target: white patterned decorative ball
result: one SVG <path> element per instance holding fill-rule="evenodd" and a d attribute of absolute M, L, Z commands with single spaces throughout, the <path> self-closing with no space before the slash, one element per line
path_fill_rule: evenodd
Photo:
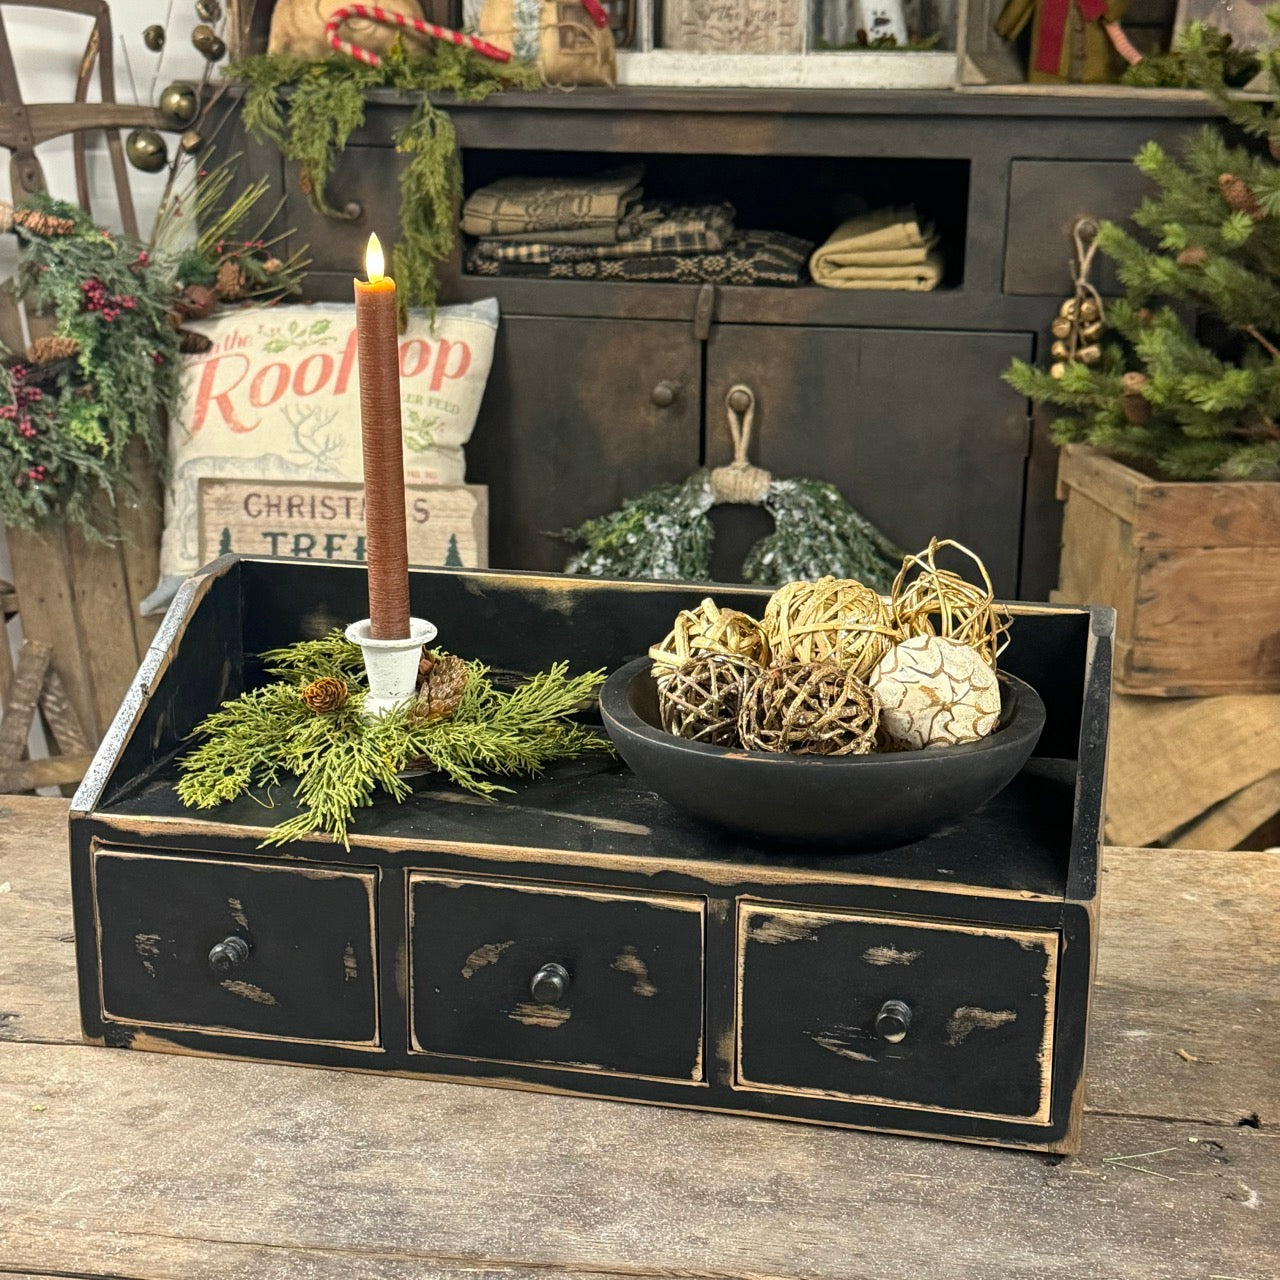
<path fill-rule="evenodd" d="M 1002 700 L 995 671 L 973 648 L 957 640 L 923 634 L 898 643 L 885 654 L 867 678 L 881 705 L 880 727 L 889 745 L 902 750 L 974 742 L 991 733 L 999 721 Z"/>

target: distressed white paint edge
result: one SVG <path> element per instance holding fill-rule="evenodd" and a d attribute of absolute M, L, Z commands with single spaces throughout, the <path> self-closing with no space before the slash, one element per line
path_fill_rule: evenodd
<path fill-rule="evenodd" d="M 878 51 L 832 52 L 797 55 L 752 54 L 704 54 L 673 50 L 654 50 L 650 52 L 618 52 L 618 85 L 661 87 L 832 88 L 903 89 L 914 88 L 952 89 L 957 79 L 957 54 L 953 51 L 934 52 Z"/>

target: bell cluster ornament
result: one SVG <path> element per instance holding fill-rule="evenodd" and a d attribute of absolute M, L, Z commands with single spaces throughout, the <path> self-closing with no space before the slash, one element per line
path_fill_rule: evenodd
<path fill-rule="evenodd" d="M 1100 361 L 1103 353 L 1100 341 L 1105 329 L 1105 317 L 1102 298 L 1089 279 L 1089 274 L 1098 245 L 1098 225 L 1093 219 L 1081 218 L 1073 227 L 1073 238 L 1076 252 L 1073 296 L 1063 302 L 1051 326 L 1052 339 L 1051 354 L 1054 362 L 1050 368 L 1050 375 L 1056 379 L 1062 379 L 1071 363 L 1094 365 Z"/>
<path fill-rule="evenodd" d="M 144 44 L 149 51 L 156 52 L 162 51 L 165 45 L 166 37 L 165 28 L 159 24 L 151 24 L 144 29 L 143 36 Z"/>
<path fill-rule="evenodd" d="M 199 110 L 199 93 L 195 85 L 186 81 L 177 81 L 169 85 L 162 91 L 159 101 L 159 110 L 166 125 L 173 128 L 182 128 L 194 122 Z"/>
<path fill-rule="evenodd" d="M 226 55 L 226 44 L 209 25 L 202 23 L 193 30 L 191 39 L 194 47 L 210 62 L 216 62 Z"/>
<path fill-rule="evenodd" d="M 134 129 L 128 136 L 126 142 L 126 152 L 129 162 L 140 171 L 147 173 L 155 173 L 161 171 L 168 163 L 167 147 L 163 138 L 156 130 L 148 128 Z"/>

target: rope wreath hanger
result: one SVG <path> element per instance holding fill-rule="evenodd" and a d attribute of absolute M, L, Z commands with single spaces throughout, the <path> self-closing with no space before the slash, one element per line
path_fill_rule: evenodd
<path fill-rule="evenodd" d="M 733 461 L 721 467 L 695 470 L 683 483 L 657 486 L 629 500 L 612 513 L 588 521 L 561 536 L 583 546 L 566 563 L 565 572 L 601 577 L 689 581 L 709 581 L 714 528 L 708 514 L 714 506 L 743 503 L 760 507 L 772 517 L 775 529 L 751 547 L 741 568 L 744 581 L 776 587 L 797 579 L 856 578 L 879 591 L 888 591 L 905 553 L 844 500 L 838 489 L 828 482 L 805 478 L 777 478 L 748 461 L 756 399 L 750 389 L 738 383 L 726 396 L 727 423 L 734 446 Z"/>
<path fill-rule="evenodd" d="M 340 34 L 341 25 L 354 18 L 361 19 L 383 26 L 397 26 L 420 37 L 439 39 L 470 49 L 480 55 L 498 62 L 509 62 L 512 55 L 507 51 L 477 37 L 374 6 L 355 4 L 336 9 L 325 24 L 325 35 L 332 48 L 372 67 L 380 67 L 382 59 L 379 55 L 343 38 Z"/>

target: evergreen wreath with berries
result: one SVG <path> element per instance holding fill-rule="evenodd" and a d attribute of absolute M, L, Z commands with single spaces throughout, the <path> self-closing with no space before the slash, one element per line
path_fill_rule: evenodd
<path fill-rule="evenodd" d="M 0 204 L 0 229 L 14 232 L 20 242 L 19 289 L 32 309 L 52 325 L 52 332 L 34 338 L 26 353 L 4 352 L 0 360 L 0 519 L 7 525 L 30 529 L 46 521 L 67 522 L 102 537 L 106 514 L 93 502 L 100 492 L 111 502 L 129 491 L 129 468 L 136 448 L 158 461 L 164 453 L 163 411 L 178 395 L 180 335 L 169 318 L 175 300 L 172 271 L 161 268 L 138 242 L 97 227 L 80 207 L 41 195 L 20 209 Z"/>

